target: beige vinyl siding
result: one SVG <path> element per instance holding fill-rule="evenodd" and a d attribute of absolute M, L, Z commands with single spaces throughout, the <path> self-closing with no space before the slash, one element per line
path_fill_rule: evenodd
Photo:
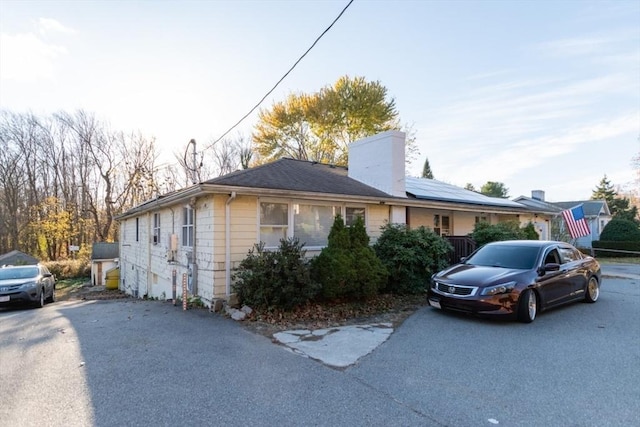
<path fill-rule="evenodd" d="M 434 221 L 434 211 L 429 209 L 410 207 L 408 217 L 408 223 L 409 227 L 413 229 L 418 228 L 422 226 L 432 229 Z"/>
<path fill-rule="evenodd" d="M 373 244 L 381 234 L 382 232 L 381 228 L 389 222 L 389 206 L 376 204 L 377 205 L 369 205 L 367 211 L 367 232 L 370 238 L 370 243 Z"/>
<path fill-rule="evenodd" d="M 215 195 L 213 198 L 213 227 L 215 231 L 213 234 L 213 256 L 212 261 L 213 273 L 214 297 L 219 298 L 225 298 L 226 293 L 225 253 L 225 234 L 226 230 L 225 205 L 230 195 L 224 195 Z"/>
<path fill-rule="evenodd" d="M 257 196 L 239 196 L 230 202 L 230 221 L 231 275 L 233 271 L 246 256 L 249 250 L 258 242 L 257 229 Z M 213 205 L 213 227 L 215 231 L 213 235 L 213 279 L 215 291 L 214 298 L 226 298 L 226 205 L 229 195 L 215 195 Z"/>
<path fill-rule="evenodd" d="M 455 212 L 452 217 L 453 224 L 451 236 L 465 236 L 472 232 L 475 226 L 475 220 L 476 216 L 487 216 L 488 221 L 488 215 L 481 215 L 481 213 Z"/>

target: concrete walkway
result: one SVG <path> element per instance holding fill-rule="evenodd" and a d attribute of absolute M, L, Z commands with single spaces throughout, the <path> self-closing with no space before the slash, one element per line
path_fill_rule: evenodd
<path fill-rule="evenodd" d="M 356 325 L 314 330 L 295 330 L 282 332 L 274 334 L 274 338 L 297 354 L 317 360 L 332 367 L 343 368 L 356 363 L 358 359 L 370 353 L 381 344 L 386 341 L 393 331 L 392 325 L 387 322 L 367 325 Z"/>

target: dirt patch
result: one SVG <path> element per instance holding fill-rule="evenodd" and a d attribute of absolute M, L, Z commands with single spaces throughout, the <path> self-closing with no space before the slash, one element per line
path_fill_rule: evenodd
<path fill-rule="evenodd" d="M 93 286 L 91 282 L 87 281 L 86 283 L 74 286 L 68 286 L 56 289 L 56 298 L 58 301 L 79 300 L 99 300 L 120 299 L 131 298 L 126 294 L 118 290 L 108 290 L 103 286 Z"/>

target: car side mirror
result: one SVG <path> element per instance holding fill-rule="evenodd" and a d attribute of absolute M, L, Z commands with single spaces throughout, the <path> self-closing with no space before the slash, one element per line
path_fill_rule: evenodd
<path fill-rule="evenodd" d="M 559 271 L 560 269 L 560 264 L 556 263 L 548 263 L 538 268 L 538 273 L 539 275 L 543 275 L 547 272 L 552 271 Z"/>
<path fill-rule="evenodd" d="M 464 263 L 466 261 L 467 257 L 461 257 L 460 259 L 460 263 Z"/>

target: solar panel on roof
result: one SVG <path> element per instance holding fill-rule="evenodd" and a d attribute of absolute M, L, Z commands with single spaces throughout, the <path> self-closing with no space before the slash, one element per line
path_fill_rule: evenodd
<path fill-rule="evenodd" d="M 506 199 L 490 197 L 449 184 L 437 180 L 411 177 L 406 177 L 405 184 L 406 192 L 420 199 L 451 201 L 463 203 L 479 204 L 496 206 L 511 207 L 524 207 L 522 204 Z"/>

